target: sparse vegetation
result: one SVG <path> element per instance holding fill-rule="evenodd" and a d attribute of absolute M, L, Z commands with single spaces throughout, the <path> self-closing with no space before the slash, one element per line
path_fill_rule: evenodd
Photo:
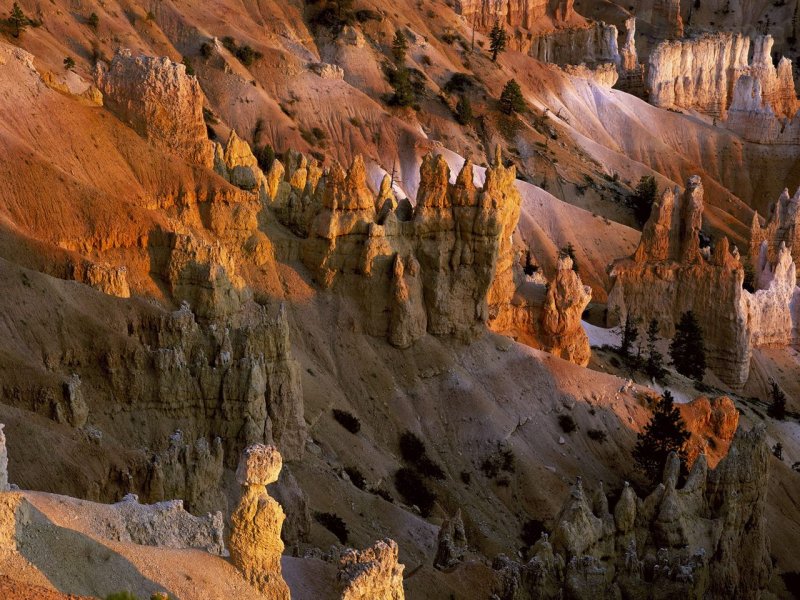
<path fill-rule="evenodd" d="M 587 432 L 588 437 L 594 441 L 601 443 L 605 442 L 607 439 L 607 435 L 605 431 L 598 429 L 589 429 Z"/>
<path fill-rule="evenodd" d="M 184 65 L 186 70 L 186 74 L 190 76 L 194 76 L 196 74 L 190 58 L 185 56 L 184 56 L 182 60 L 182 64 Z"/>
<path fill-rule="evenodd" d="M 12 34 L 15 38 L 19 38 L 28 26 L 31 23 L 17 2 L 14 2 L 12 8 L 8 21 L 12 29 Z"/>
<path fill-rule="evenodd" d="M 462 94 L 464 93 L 475 85 L 473 79 L 468 74 L 456 72 L 452 75 L 443 87 L 444 91 L 450 94 L 456 94 L 454 93 Z"/>
<path fill-rule="evenodd" d="M 332 412 L 334 419 L 348 431 L 353 434 L 357 434 L 361 428 L 361 423 L 357 417 L 347 411 L 338 409 L 333 409 Z"/>
<path fill-rule="evenodd" d="M 670 391 L 666 390 L 662 398 L 658 403 L 649 422 L 638 436 L 636 445 L 633 452 L 634 459 L 651 484 L 655 484 L 660 478 L 668 455 L 672 452 L 676 452 L 684 467 L 686 460 L 685 445 L 689 438 L 689 434 L 679 411 L 674 405 L 674 400 Z"/>
<path fill-rule="evenodd" d="M 99 25 L 99 17 L 96 12 L 92 12 L 88 18 L 86 22 L 89 27 L 97 32 Z"/>
<path fill-rule="evenodd" d="M 636 324 L 636 320 L 632 315 L 628 314 L 625 319 L 621 324 L 621 333 L 620 344 L 618 351 L 626 364 L 631 365 L 634 357 L 633 350 L 639 335 L 639 331 Z"/>
<path fill-rule="evenodd" d="M 200 45 L 199 51 L 202 57 L 206 60 L 212 56 L 213 52 L 213 46 L 210 42 L 206 41 Z"/>
<path fill-rule="evenodd" d="M 528 108 L 519 85 L 513 78 L 506 83 L 500 96 L 499 105 L 501 112 L 507 115 L 511 115 L 523 112 Z"/>
<path fill-rule="evenodd" d="M 542 533 L 546 532 L 544 521 L 533 519 L 528 519 L 522 526 L 520 537 L 526 547 L 533 546 L 540 538 Z"/>
<path fill-rule="evenodd" d="M 778 420 L 784 420 L 786 416 L 786 407 L 787 399 L 786 395 L 774 379 L 769 379 L 771 402 L 766 413 L 771 417 Z"/>
<path fill-rule="evenodd" d="M 366 490 L 366 479 L 357 467 L 346 467 L 344 470 L 351 482 L 358 488 L 362 490 Z"/>
<path fill-rule="evenodd" d="M 483 460 L 480 467 L 482 472 L 490 479 L 495 479 L 503 473 L 512 474 L 516 472 L 515 458 L 513 452 L 510 448 L 504 447 L 498 443 L 498 448 L 491 454 Z"/>
<path fill-rule="evenodd" d="M 755 271 L 753 266 L 750 260 L 743 260 L 744 276 L 742 288 L 753 294 L 756 290 L 755 275 Z"/>
<path fill-rule="evenodd" d="M 563 246 L 559 249 L 558 256 L 559 259 L 569 257 L 572 261 L 572 270 L 579 274 L 579 267 L 575 252 L 574 245 L 569 241 L 565 246 Z"/>
<path fill-rule="evenodd" d="M 417 506 L 422 516 L 426 517 L 430 515 L 436 500 L 436 495 L 433 491 L 429 489 L 428 485 L 424 478 L 413 469 L 404 467 L 398 470 L 395 475 L 395 486 L 402 497 L 407 504 Z"/>
<path fill-rule="evenodd" d="M 640 227 L 644 225 L 649 217 L 652 206 L 657 199 L 658 189 L 654 176 L 642 176 L 633 194 L 630 198 L 629 205 L 632 207 L 636 220 Z"/>
<path fill-rule="evenodd" d="M 276 158 L 276 154 L 273 148 L 269 143 L 265 145 L 255 145 L 253 152 L 258 162 L 260 168 L 265 172 L 269 171 L 273 163 Z"/>
<path fill-rule="evenodd" d="M 405 62 L 407 51 L 409 46 L 408 41 L 402 31 L 398 29 L 395 33 L 394 37 L 392 41 L 391 52 L 396 65 L 401 65 Z"/>
<path fill-rule="evenodd" d="M 468 125 L 473 119 L 472 107 L 468 97 L 463 95 L 460 96 L 455 108 L 455 117 L 458 123 L 462 125 Z"/>
<path fill-rule="evenodd" d="M 239 46 L 235 40 L 231 36 L 227 36 L 222 39 L 223 46 L 230 52 L 246 67 L 252 66 L 257 60 L 263 59 L 263 55 L 260 51 L 254 50 L 250 45 Z"/>
<path fill-rule="evenodd" d="M 661 380 L 666 376 L 667 372 L 663 365 L 664 358 L 657 348 L 659 326 L 655 319 L 651 319 L 646 333 L 647 337 L 647 357 L 644 364 L 644 370 L 647 376 L 655 380 Z"/>
<path fill-rule="evenodd" d="M 670 345 L 670 356 L 677 371 L 686 376 L 701 381 L 705 373 L 706 367 L 705 352 L 703 340 L 703 332 L 692 311 L 683 313 L 679 322 L 676 327 L 676 333 Z"/>
<path fill-rule="evenodd" d="M 73 69 L 76 65 L 75 61 L 72 57 L 68 56 L 64 58 L 63 63 L 64 69 L 68 71 Z"/>
<path fill-rule="evenodd" d="M 347 526 L 343 519 L 334 513 L 326 512 L 314 512 L 314 519 L 321 525 L 336 536 L 341 544 L 346 544 L 349 536 L 349 531 Z"/>
<path fill-rule="evenodd" d="M 431 459 L 423 442 L 419 437 L 412 432 L 406 431 L 401 435 L 399 445 L 402 459 L 416 469 L 421 475 L 442 481 L 446 477 L 443 469 Z"/>
<path fill-rule="evenodd" d="M 568 434 L 575 431 L 577 427 L 575 422 L 572 416 L 566 413 L 558 415 L 558 423 L 560 427 L 563 432 Z"/>
<path fill-rule="evenodd" d="M 498 54 L 504 51 L 506 47 L 508 39 L 508 36 L 505 28 L 500 25 L 499 20 L 496 20 L 489 34 L 490 44 L 490 49 L 492 61 L 496 62 Z"/>

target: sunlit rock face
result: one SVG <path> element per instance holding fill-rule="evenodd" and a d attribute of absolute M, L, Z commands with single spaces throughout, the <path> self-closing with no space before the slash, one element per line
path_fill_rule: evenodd
<path fill-rule="evenodd" d="M 730 250 L 727 238 L 722 238 L 710 252 L 700 249 L 699 238 L 703 209 L 703 188 L 699 177 L 691 177 L 684 193 L 667 189 L 654 207 L 644 228 L 640 244 L 633 256 L 615 262 L 611 273 L 614 283 L 609 296 L 609 322 L 616 323 L 632 317 L 646 323 L 653 319 L 657 320 L 662 335 L 672 337 L 675 325 L 684 312 L 691 310 L 701 323 L 709 368 L 732 386 L 743 386 L 747 379 L 752 348 L 756 346 L 789 344 L 792 334 L 791 305 L 795 282 L 795 267 L 787 250 L 773 266 L 765 259 L 760 265 L 760 289 L 752 293 L 743 289 L 744 271 L 737 249 Z"/>

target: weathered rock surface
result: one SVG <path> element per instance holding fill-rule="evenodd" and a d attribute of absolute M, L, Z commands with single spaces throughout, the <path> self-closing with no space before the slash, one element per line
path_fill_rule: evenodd
<path fill-rule="evenodd" d="M 457 510 L 453 517 L 445 520 L 442 524 L 438 533 L 437 550 L 434 560 L 434 567 L 441 569 L 448 569 L 453 567 L 460 563 L 463 559 L 467 549 L 467 542 L 465 530 L 460 510 Z"/>
<path fill-rule="evenodd" d="M 196 77 L 187 75 L 185 66 L 171 61 L 165 57 L 134 56 L 128 49 L 116 53 L 107 69 L 99 65 L 95 73 L 97 86 L 102 91 L 106 106 L 122 120 L 155 145 L 192 163 L 209 167 L 213 166 L 213 145 L 208 139 L 202 111 L 203 105 L 203 94 Z"/>
<path fill-rule="evenodd" d="M 692 109 L 718 117 L 723 118 L 727 110 L 734 85 L 739 76 L 747 72 L 750 39 L 740 34 L 716 33 L 707 34 L 695 39 L 662 42 L 651 51 L 647 76 L 647 86 L 650 102 L 658 107 Z"/>
<path fill-rule="evenodd" d="M 684 27 L 681 12 L 681 4 L 680 0 L 654 0 L 651 18 L 652 32 L 653 36 L 660 39 L 665 39 L 682 38 L 684 34 Z"/>
<path fill-rule="evenodd" d="M 544 535 L 533 549 L 533 557 L 527 564 L 519 564 L 506 558 L 495 561 L 497 597 L 521 599 L 569 597 L 576 598 L 648 598 L 691 597 L 715 599 L 732 598 L 758 599 L 768 586 L 772 570 L 765 518 L 769 455 L 765 430 L 761 427 L 746 432 L 738 431 L 728 454 L 714 470 L 708 471 L 704 455 L 699 457 L 682 488 L 676 487 L 679 465 L 674 454 L 668 462 L 663 481 L 647 498 L 639 499 L 627 482 L 612 512 L 601 486 L 594 496 L 587 495 L 578 479 L 556 520 L 552 537 Z"/>
<path fill-rule="evenodd" d="M 770 275 L 761 277 L 765 287 L 752 294 L 742 288 L 744 273 L 737 250 L 730 252 L 727 238 L 720 239 L 711 253 L 700 251 L 698 235 L 702 224 L 703 192 L 701 179 L 695 176 L 689 179 L 685 194 L 667 189 L 659 202 L 654 204 L 639 246 L 632 257 L 615 262 L 610 273 L 615 282 L 608 298 L 609 320 L 612 324 L 629 317 L 658 322 L 662 336 L 671 337 L 682 313 L 691 310 L 702 324 L 708 365 L 724 380 L 733 386 L 741 386 L 747 381 L 752 346 L 757 345 L 786 345 L 791 339 L 791 318 L 790 305 L 795 282 L 794 265 L 788 255 L 774 269 L 765 263 L 761 269 L 770 268 Z"/>
<path fill-rule="evenodd" d="M 636 17 L 630 17 L 625 22 L 625 40 L 619 50 L 619 61 L 618 65 L 619 75 L 618 80 L 616 84 L 618 88 L 635 95 L 642 97 L 645 95 L 645 68 L 644 64 L 640 63 L 635 42 L 636 26 Z"/>
<path fill-rule="evenodd" d="M 548 352 L 577 364 L 585 366 L 589 361 L 591 353 L 588 337 L 581 324 L 582 313 L 591 301 L 591 288 L 582 284 L 578 275 L 573 269 L 572 260 L 568 257 L 560 258 L 555 278 L 548 287 L 542 314 L 541 336 L 543 349 Z"/>
<path fill-rule="evenodd" d="M 8 479 L 8 455 L 5 435 L 3 431 L 4 425 L 0 423 L 0 492 L 5 492 L 10 489 Z"/>
<path fill-rule="evenodd" d="M 762 244 L 766 241 L 767 259 L 771 265 L 777 263 L 781 244 L 785 245 L 794 254 L 800 253 L 800 187 L 793 196 L 789 196 L 789 190 L 785 189 L 776 202 L 771 204 L 766 224 L 762 227 L 757 212 L 754 216 L 751 229 L 750 259 L 754 267 L 758 265 L 762 255 Z"/>
<path fill-rule="evenodd" d="M 398 562 L 399 547 L 392 539 L 375 542 L 373 546 L 362 551 L 351 549 L 345 550 L 340 558 L 337 580 L 341 589 L 341 600 L 401 600 L 405 598 L 403 586 L 403 565 Z"/>
<path fill-rule="evenodd" d="M 677 405 L 688 430 L 691 434 L 686 446 L 687 464 L 690 468 L 700 455 L 704 455 L 709 467 L 714 468 L 727 453 L 738 427 L 739 419 L 739 413 L 733 401 L 728 396 L 722 396 L 711 398 L 701 396 L 690 402 Z"/>
<path fill-rule="evenodd" d="M 249 581 L 258 587 L 269 599 L 288 600 L 290 596 L 288 587 L 282 576 L 281 557 L 284 547 L 281 537 L 281 530 L 285 515 L 280 505 L 270 497 L 265 488 L 267 484 L 277 481 L 282 465 L 282 459 L 276 447 L 258 444 L 249 446 L 242 454 L 236 474 L 237 481 L 243 488 L 241 498 L 231 517 L 231 532 L 229 542 L 231 560 Z"/>

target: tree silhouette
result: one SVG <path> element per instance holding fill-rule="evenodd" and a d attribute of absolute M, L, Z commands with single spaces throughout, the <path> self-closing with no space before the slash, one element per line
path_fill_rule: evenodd
<path fill-rule="evenodd" d="M 30 22 L 17 2 L 14 2 L 8 22 L 11 26 L 13 30 L 13 36 L 18 39 L 25 30 Z"/>
<path fill-rule="evenodd" d="M 396 30 L 392 43 L 392 53 L 394 60 L 397 65 L 401 65 L 404 63 L 409 45 L 406 37 L 400 30 Z"/>
<path fill-rule="evenodd" d="M 492 61 L 495 62 L 499 53 L 505 50 L 508 38 L 506 30 L 500 25 L 499 20 L 496 20 L 489 35 L 490 43 L 490 49 L 492 57 Z"/>
<path fill-rule="evenodd" d="M 770 395 L 772 401 L 768 408 L 768 415 L 778 420 L 783 420 L 786 415 L 786 405 L 787 399 L 785 394 L 774 379 L 770 379 Z"/>
<path fill-rule="evenodd" d="M 655 319 L 651 319 L 646 332 L 647 338 L 647 358 L 645 362 L 644 369 L 645 373 L 651 378 L 657 380 L 661 379 L 666 375 L 666 371 L 663 366 L 663 356 L 658 350 L 656 346 L 658 339 L 658 324 Z"/>
<path fill-rule="evenodd" d="M 668 456 L 672 452 L 676 452 L 681 461 L 682 467 L 685 467 L 686 458 L 685 445 L 689 437 L 689 433 L 686 429 L 685 424 L 670 392 L 666 390 L 661 400 L 657 405 L 649 422 L 638 436 L 633 455 L 638 467 L 643 471 L 651 484 L 655 484 L 660 477 Z"/>
<path fill-rule="evenodd" d="M 691 310 L 683 313 L 677 326 L 675 335 L 670 345 L 670 356 L 677 371 L 686 376 L 699 381 L 703 379 L 706 368 L 705 352 L 703 340 L 703 332 Z"/>

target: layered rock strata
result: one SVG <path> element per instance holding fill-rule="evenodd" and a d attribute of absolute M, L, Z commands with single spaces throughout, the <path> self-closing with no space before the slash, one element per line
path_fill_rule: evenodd
<path fill-rule="evenodd" d="M 340 600 L 401 600 L 405 598 L 403 586 L 403 575 L 404 566 L 398 562 L 399 549 L 396 543 L 390 539 L 376 542 L 373 546 L 362 551 L 351 549 L 345 550 L 339 560 L 337 579 L 341 591 Z"/>
<path fill-rule="evenodd" d="M 96 84 L 103 94 L 105 105 L 121 119 L 153 144 L 192 163 L 209 167 L 213 166 L 213 146 L 208 137 L 202 111 L 203 93 L 196 78 L 187 74 L 185 66 L 174 62 L 165 57 L 151 57 L 143 55 L 134 55 L 128 50 L 121 50 L 116 54 L 107 68 L 99 64 L 95 73 Z"/>
<path fill-rule="evenodd" d="M 609 323 L 615 324 L 628 318 L 639 319 L 646 323 L 653 319 L 657 320 L 662 336 L 671 337 L 682 313 L 691 310 L 702 324 L 708 365 L 725 381 L 735 387 L 743 386 L 748 377 L 752 346 L 789 344 L 792 334 L 791 305 L 795 281 L 795 267 L 787 251 L 775 269 L 765 262 L 759 277 L 764 286 L 753 294 L 743 289 L 744 270 L 736 250 L 730 251 L 727 238 L 720 239 L 711 252 L 700 249 L 699 240 L 703 209 L 703 189 L 699 176 L 689 178 L 685 192 L 665 190 L 660 201 L 654 204 L 639 245 L 633 256 L 615 262 L 611 270 L 613 286 L 608 298 Z"/>
<path fill-rule="evenodd" d="M 704 35 L 694 39 L 662 42 L 650 53 L 647 76 L 647 88 L 650 102 L 658 107 L 690 109 L 723 118 L 727 110 L 736 80 L 747 71 L 750 39 L 742 34 L 716 33 Z"/>
<path fill-rule="evenodd" d="M 619 50 L 619 59 L 618 66 L 619 76 L 616 85 L 619 89 L 640 97 L 644 97 L 645 93 L 645 68 L 644 64 L 640 63 L 635 43 L 636 25 L 636 17 L 629 17 L 625 23 L 625 39 Z"/>
<path fill-rule="evenodd" d="M 673 453 L 665 466 L 663 482 L 647 497 L 640 499 L 627 482 L 612 510 L 601 485 L 595 493 L 585 491 L 580 480 L 575 484 L 556 519 L 552 535 L 544 534 L 532 549 L 533 557 L 526 565 L 502 557 L 495 561 L 497 597 L 519 600 L 538 598 L 653 598 L 682 597 L 715 599 L 736 598 L 755 599 L 760 597 L 769 584 L 772 568 L 766 529 L 766 504 L 769 454 L 764 427 L 738 432 L 728 454 L 715 469 L 709 471 L 703 454 L 697 459 L 685 484 L 678 488 L 680 462 Z"/>
<path fill-rule="evenodd" d="M 231 530 L 229 545 L 231 560 L 247 579 L 269 598 L 276 600 L 290 600 L 289 588 L 282 576 L 281 557 L 284 547 L 281 537 L 281 530 L 285 515 L 280 505 L 268 495 L 265 486 L 277 481 L 282 465 L 282 460 L 277 448 L 258 444 L 248 447 L 242 454 L 236 474 L 237 481 L 242 487 L 241 497 L 231 517 Z"/>

